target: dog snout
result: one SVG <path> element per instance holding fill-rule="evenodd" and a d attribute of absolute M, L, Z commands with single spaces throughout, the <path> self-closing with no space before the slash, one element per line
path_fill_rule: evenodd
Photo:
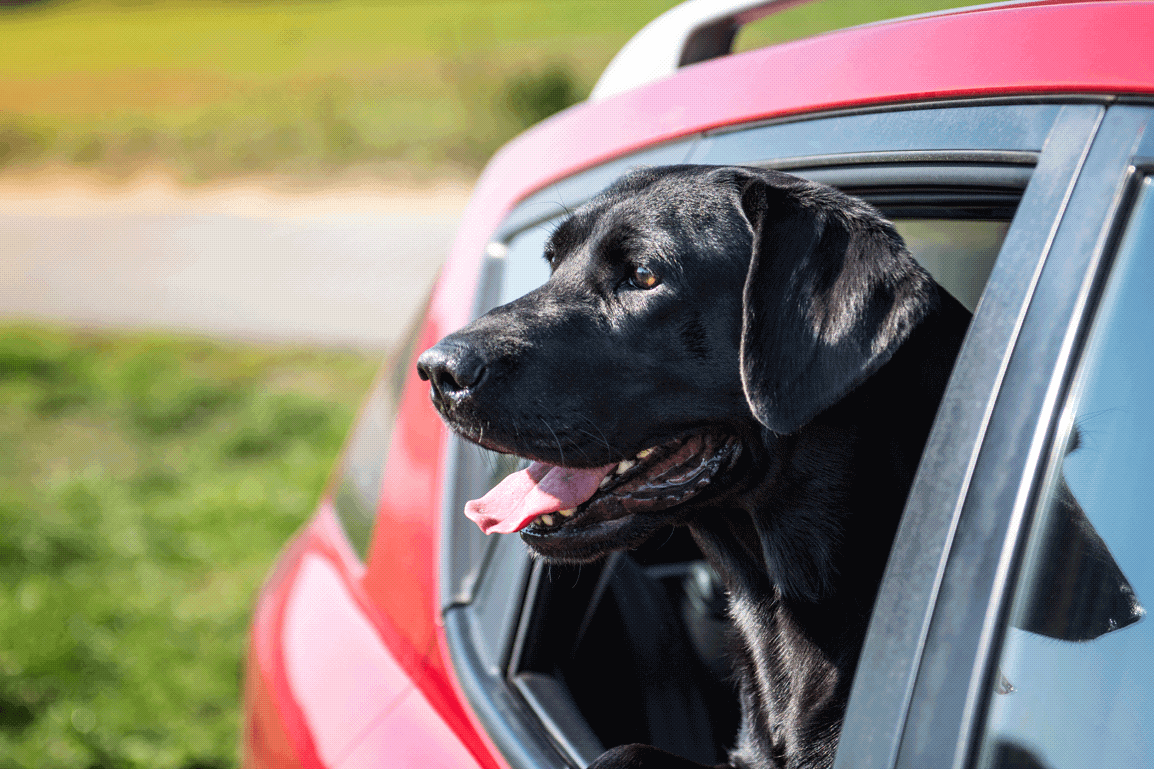
<path fill-rule="evenodd" d="M 422 353 L 417 362 L 418 373 L 421 379 L 431 382 L 433 400 L 446 405 L 451 402 L 458 402 L 467 398 L 484 379 L 487 369 L 484 359 L 473 346 L 447 341 L 443 341 Z"/>

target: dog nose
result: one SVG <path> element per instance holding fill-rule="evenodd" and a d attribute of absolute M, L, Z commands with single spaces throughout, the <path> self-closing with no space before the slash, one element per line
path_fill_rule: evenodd
<path fill-rule="evenodd" d="M 480 354 L 473 346 L 447 341 L 443 341 L 419 355 L 417 365 L 418 373 L 421 379 L 431 382 L 434 401 L 461 400 L 469 395 L 471 391 L 482 381 L 487 370 L 483 359 Z"/>

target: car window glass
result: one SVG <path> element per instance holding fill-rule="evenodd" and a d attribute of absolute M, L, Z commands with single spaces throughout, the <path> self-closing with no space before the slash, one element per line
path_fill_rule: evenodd
<path fill-rule="evenodd" d="M 1009 229 L 1010 221 L 955 219 L 905 219 L 895 218 L 894 225 L 919 263 L 929 271 L 935 280 L 972 312 L 975 308 L 998 253 Z"/>
<path fill-rule="evenodd" d="M 562 218 L 557 218 L 537 224 L 519 233 L 509 241 L 507 250 L 503 258 L 504 263 L 497 305 L 505 304 L 537 288 L 548 280 L 550 272 L 548 263 L 543 256 L 545 242 Z M 504 455 L 478 448 L 490 468 L 488 489 L 495 486 L 508 475 L 527 463 L 511 455 Z"/>
<path fill-rule="evenodd" d="M 1154 766 L 1154 627 L 1141 605 L 1154 601 L 1154 560 L 1149 476 L 1154 463 L 1154 403 L 1150 383 L 1154 381 L 1154 306 L 1148 298 L 1154 275 L 1154 191 L 1148 178 L 1141 189 L 1060 424 L 1057 448 L 1032 527 L 988 712 L 979 765 L 985 767 Z"/>
<path fill-rule="evenodd" d="M 545 243 L 561 218 L 549 220 L 529 228 L 516 235 L 508 244 L 498 304 L 504 304 L 525 294 L 543 284 L 549 278 L 549 265 L 543 257 Z"/>
<path fill-rule="evenodd" d="M 353 428 L 347 440 L 337 469 L 330 482 L 329 493 L 335 514 L 356 554 L 363 560 L 367 558 L 380 495 L 384 461 L 388 454 L 402 389 L 410 368 L 420 328 L 420 320 L 426 314 L 423 308 L 411 321 L 398 348 L 382 367 L 363 402 Z"/>

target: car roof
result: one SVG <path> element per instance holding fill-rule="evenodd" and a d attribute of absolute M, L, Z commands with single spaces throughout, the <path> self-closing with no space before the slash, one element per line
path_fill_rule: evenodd
<path fill-rule="evenodd" d="M 759 121 L 790 119 L 804 115 L 980 98 L 1017 100 L 1050 97 L 1154 96 L 1154 57 L 1149 54 L 1154 33 L 1154 2 L 1099 1 L 1016 3 L 958 9 L 861 26 L 693 64 L 660 81 L 598 101 L 583 102 L 543 122 L 509 142 L 493 157 L 477 184 L 445 271 L 473 275 L 495 226 L 518 201 L 560 179 L 608 160 L 693 135 Z M 447 319 L 467 323 L 467 305 L 448 310 Z"/>
<path fill-rule="evenodd" d="M 744 26 L 757 20 L 815 0 L 686 0 L 651 21 L 628 41 L 605 68 L 589 96 L 590 101 L 597 101 L 668 77 L 684 66 L 731 54 L 732 45 L 737 32 Z M 1005 0 L 1004 2 L 934 11 L 905 18 L 907 19 L 967 13 L 1011 6 L 1065 4 L 1080 0 Z M 890 19 L 859 26 L 869 26 L 891 23 Z"/>

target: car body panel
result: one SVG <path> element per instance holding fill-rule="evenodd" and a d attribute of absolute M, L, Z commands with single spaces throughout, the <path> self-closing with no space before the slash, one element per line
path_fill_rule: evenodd
<path fill-rule="evenodd" d="M 477 307 L 478 278 L 488 245 L 513 207 L 550 184 L 616 159 L 624 170 L 634 152 L 666 150 L 672 161 L 711 157 L 702 147 L 727 141 L 720 133 L 765 121 L 781 123 L 838 112 L 920 107 L 994 99 L 1021 102 L 1085 100 L 1103 105 L 1121 96 L 1154 96 L 1154 56 L 1148 55 L 1154 34 L 1154 4 L 1137 1 L 1025 5 L 942 14 L 852 29 L 689 66 L 666 80 L 593 104 L 579 104 L 518 137 L 496 155 L 479 180 L 435 289 L 414 347 L 414 356 L 469 320 Z M 438 582 L 438 552 L 450 441 L 410 361 L 382 484 L 377 521 L 365 566 L 349 546 L 326 498 L 314 519 L 283 552 L 257 603 L 250 643 L 246 689 L 245 765 L 249 767 L 391 765 L 504 767 L 508 764 L 470 708 L 450 664 Z M 716 84 L 763 84 L 753 89 Z M 426 743 L 417 752 L 409 739 Z"/>
<path fill-rule="evenodd" d="M 429 672 L 429 654 L 413 649 L 404 634 L 376 608 L 363 587 L 364 568 L 350 548 L 330 507 L 323 504 L 319 513 L 285 550 L 259 598 L 251 633 L 245 694 L 246 710 L 244 766 L 282 769 L 375 765 L 481 767 L 498 766 L 483 745 L 465 744 L 452 727 L 468 736 L 470 730 L 432 703 L 436 670 Z M 429 737 L 416 754 L 410 741 L 394 739 L 397 734 Z"/>

